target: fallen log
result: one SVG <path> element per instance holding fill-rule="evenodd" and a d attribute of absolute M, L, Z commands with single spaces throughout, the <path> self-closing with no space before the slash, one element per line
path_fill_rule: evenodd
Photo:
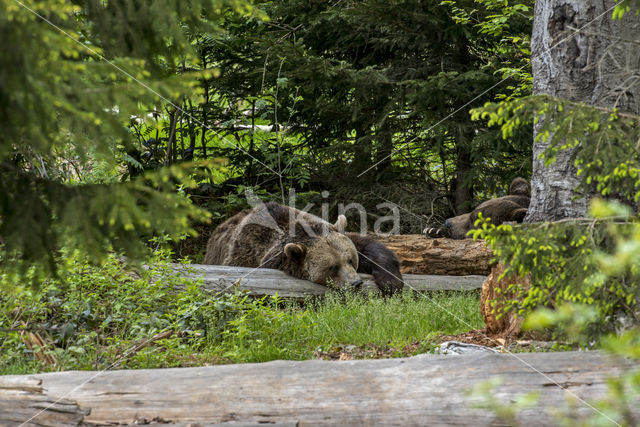
<path fill-rule="evenodd" d="M 65 398 L 45 394 L 42 387 L 42 380 L 31 376 L 12 376 L 8 377 L 0 377 L 0 425 L 8 427 L 19 426 L 29 427 L 34 426 L 65 427 L 78 426 L 89 412 L 88 410 L 79 408 L 76 402 Z"/>
<path fill-rule="evenodd" d="M 422 235 L 402 235 L 380 236 L 371 235 L 379 241 L 395 252 L 399 259 L 402 273 L 416 274 L 449 275 L 457 276 L 462 275 L 488 275 L 491 269 L 493 256 L 491 249 L 487 247 L 483 241 L 475 241 L 471 239 L 456 240 L 447 238 L 432 238 Z"/>
<path fill-rule="evenodd" d="M 303 298 L 307 296 L 322 296 L 331 288 L 304 280 L 292 277 L 278 270 L 258 268 L 206 265 L 192 264 L 187 266 L 180 264 L 174 264 L 174 268 L 182 272 L 188 277 L 197 278 L 202 278 L 204 288 L 216 292 L 231 292 L 235 289 L 247 290 L 252 294 L 258 296 L 278 294 L 283 297 Z M 461 276 L 416 275 L 408 274 L 403 276 L 406 289 L 412 289 L 420 291 L 461 290 L 480 289 L 486 277 L 477 275 Z M 374 293 L 379 291 L 371 275 L 361 274 L 363 282 L 363 290 Z"/>
<path fill-rule="evenodd" d="M 493 413 L 475 406 L 481 396 L 468 395 L 471 389 L 499 375 L 503 381 L 489 392 L 493 404 L 509 404 L 524 393 L 540 392 L 538 407 L 523 410 L 517 416 L 517 425 L 557 425 L 550 413 L 572 400 L 575 412 L 572 416 L 577 422 L 584 416 L 595 415 L 594 410 L 575 398 L 591 401 L 605 397 L 607 390 L 606 377 L 617 376 L 633 365 L 628 361 L 614 361 L 597 352 L 566 352 L 561 353 L 489 354 L 458 356 L 422 355 L 409 358 L 336 362 L 326 361 L 276 361 L 267 363 L 147 370 L 132 370 L 97 372 L 79 371 L 0 377 L 0 390 L 6 382 L 39 381 L 48 400 L 63 397 L 74 401 L 88 413 L 83 422 L 93 425 L 137 424 L 154 422 L 175 425 L 190 423 L 245 425 L 267 424 L 305 426 L 310 425 L 492 425 L 503 422 Z M 640 405 L 629 402 L 628 407 L 635 417 L 640 416 Z M 0 426 L 7 423 L 7 414 L 0 415 Z"/>

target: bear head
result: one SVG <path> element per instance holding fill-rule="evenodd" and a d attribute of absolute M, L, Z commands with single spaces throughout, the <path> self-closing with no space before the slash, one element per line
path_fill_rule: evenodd
<path fill-rule="evenodd" d="M 288 238 L 283 248 L 273 248 L 280 254 L 274 254 L 273 250 L 265 255 L 264 267 L 280 269 L 293 276 L 320 284 L 344 288 L 350 286 L 359 288 L 363 283 L 357 272 L 358 264 L 358 254 L 352 241 L 338 230 L 344 230 L 346 219 L 342 214 L 334 225 L 326 224 L 296 224 L 296 233 Z M 300 218 L 296 220 L 304 222 L 305 218 Z"/>
<path fill-rule="evenodd" d="M 509 195 L 514 195 L 521 196 L 530 197 L 530 191 L 529 182 L 522 178 L 515 178 L 511 183 L 509 189 Z"/>

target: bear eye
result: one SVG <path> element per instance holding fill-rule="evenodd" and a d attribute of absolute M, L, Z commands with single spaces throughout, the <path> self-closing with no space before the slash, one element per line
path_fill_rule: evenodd
<path fill-rule="evenodd" d="M 340 269 L 340 266 L 336 264 L 336 265 L 331 266 L 329 270 L 331 275 L 337 275 Z"/>

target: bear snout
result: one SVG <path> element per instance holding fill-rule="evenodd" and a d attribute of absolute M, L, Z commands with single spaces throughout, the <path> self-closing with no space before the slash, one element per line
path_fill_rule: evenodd
<path fill-rule="evenodd" d="M 356 270 L 349 266 L 345 266 L 341 268 L 339 273 L 336 279 L 339 287 L 355 286 L 357 285 L 362 286 L 362 281 Z"/>
<path fill-rule="evenodd" d="M 357 291 L 360 291 L 363 284 L 363 282 L 360 278 L 359 280 L 354 281 L 350 284 L 353 289 Z"/>

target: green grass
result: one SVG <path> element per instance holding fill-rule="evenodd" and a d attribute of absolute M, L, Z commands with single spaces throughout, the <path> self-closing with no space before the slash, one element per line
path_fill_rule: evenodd
<path fill-rule="evenodd" d="M 189 283 L 180 291 L 175 291 L 176 283 L 185 283 L 167 268 L 163 257 L 156 257 L 154 271 L 133 270 L 120 264 L 115 255 L 98 268 L 89 265 L 76 255 L 64 260 L 65 270 L 59 280 L 48 282 L 37 292 L 23 288 L 6 276 L 0 276 L 0 286 L 9 291 L 0 295 L 0 351 L 0 374 L 25 373 L 52 370 L 122 368 L 148 368 L 227 363 L 261 362 L 277 359 L 304 360 L 349 349 L 353 357 L 399 357 L 429 351 L 440 335 L 459 333 L 484 326 L 478 309 L 479 297 L 477 292 L 415 294 L 410 292 L 390 298 L 352 294 L 336 294 L 299 304 L 272 297 L 256 299 L 242 293 L 213 296 L 201 290 L 197 283 Z M 57 365 L 49 366 L 34 359 L 34 351 L 28 349 L 24 338 L 15 329 L 25 328 L 41 335 L 47 344 L 44 351 L 55 357 Z M 139 348 L 134 347 L 163 331 L 173 331 L 171 336 L 151 342 Z"/>
<path fill-rule="evenodd" d="M 431 342 L 441 334 L 454 334 L 482 327 L 483 323 L 478 310 L 478 293 L 433 294 L 422 296 L 408 292 L 393 298 L 369 297 L 361 295 L 331 295 L 315 303 L 301 307 L 289 306 L 282 309 L 275 308 L 275 303 L 266 299 L 258 303 L 259 309 L 251 309 L 232 326 L 232 331 L 218 340 L 213 340 L 207 350 L 226 357 L 233 362 L 259 362 L 277 359 L 287 359 L 300 360 L 312 358 L 317 350 L 328 351 L 334 348 L 349 346 L 386 348 L 395 356 L 407 355 L 403 348 L 418 341 Z"/>

